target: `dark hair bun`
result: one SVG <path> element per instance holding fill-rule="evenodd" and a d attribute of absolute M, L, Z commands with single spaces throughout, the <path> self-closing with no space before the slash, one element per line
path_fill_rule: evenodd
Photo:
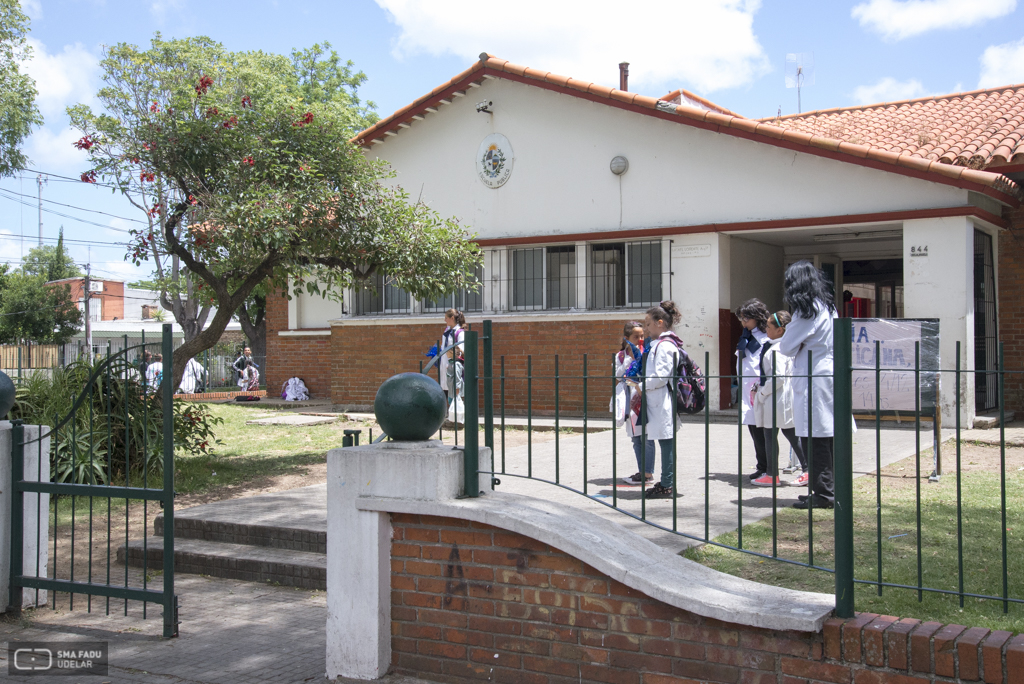
<path fill-rule="evenodd" d="M 681 314 L 673 301 L 667 300 L 661 302 L 660 306 L 671 319 L 672 319 L 673 325 L 678 324 L 681 320 Z"/>

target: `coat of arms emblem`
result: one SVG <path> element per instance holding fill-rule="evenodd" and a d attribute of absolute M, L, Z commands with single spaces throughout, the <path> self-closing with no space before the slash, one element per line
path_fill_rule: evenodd
<path fill-rule="evenodd" d="M 478 149 L 476 164 L 479 178 L 489 188 L 496 189 L 502 186 L 509 178 L 511 174 L 514 160 L 514 155 L 508 139 L 500 133 L 494 133 L 487 136 L 481 143 Z"/>

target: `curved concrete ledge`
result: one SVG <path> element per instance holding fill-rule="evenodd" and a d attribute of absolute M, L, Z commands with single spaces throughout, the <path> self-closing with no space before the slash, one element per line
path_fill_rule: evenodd
<path fill-rule="evenodd" d="M 770 629 L 818 632 L 834 608 L 834 596 L 779 588 L 724 574 L 674 554 L 602 517 L 555 503 L 520 495 L 493 492 L 479 498 L 430 501 L 400 498 L 358 497 L 356 505 L 360 510 L 450 517 L 491 525 L 543 542 L 584 562 L 610 577 L 654 599 L 701 616 L 731 623 Z"/>

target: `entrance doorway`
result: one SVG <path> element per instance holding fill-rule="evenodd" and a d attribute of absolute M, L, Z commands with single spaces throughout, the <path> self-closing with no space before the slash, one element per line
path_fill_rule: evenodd
<path fill-rule="evenodd" d="M 997 376 L 998 356 L 998 344 L 993 241 L 991 235 L 975 228 L 974 235 L 974 308 L 975 362 L 975 391 L 976 411 L 981 412 L 998 408 L 998 380 Z"/>
<path fill-rule="evenodd" d="M 902 259 L 870 259 L 868 260 L 844 260 L 842 265 L 843 273 L 843 292 L 841 312 L 843 316 L 859 318 L 904 318 L 903 265 Z"/>

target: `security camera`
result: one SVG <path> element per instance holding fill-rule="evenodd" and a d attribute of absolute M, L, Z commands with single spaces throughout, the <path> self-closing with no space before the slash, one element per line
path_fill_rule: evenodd
<path fill-rule="evenodd" d="M 476 104 L 476 111 L 479 113 L 486 113 L 490 114 L 493 113 L 490 108 L 490 107 L 494 105 L 492 101 L 483 101 Z"/>

